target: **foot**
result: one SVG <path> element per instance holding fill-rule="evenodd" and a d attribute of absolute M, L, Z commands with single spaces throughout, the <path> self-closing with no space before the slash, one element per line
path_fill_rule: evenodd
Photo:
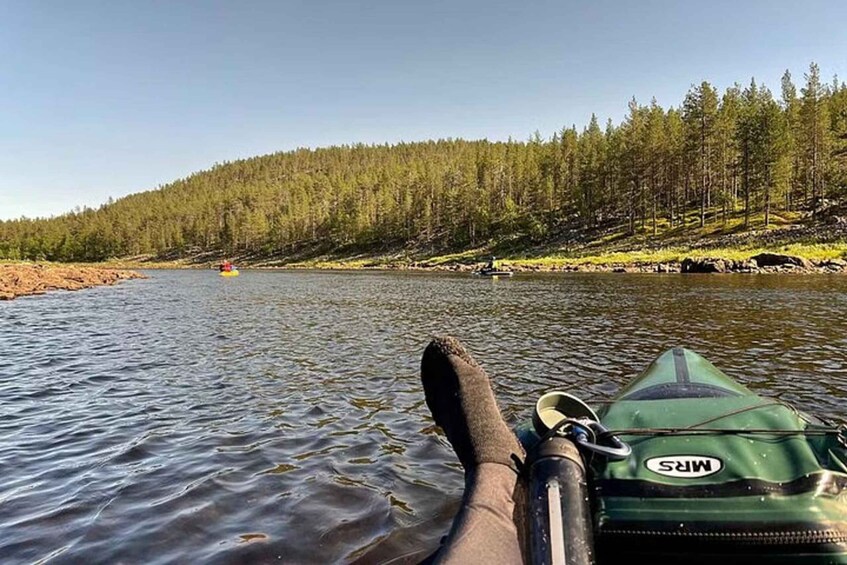
<path fill-rule="evenodd" d="M 524 460 L 524 453 L 515 436 L 503 421 L 491 388 L 488 376 L 464 348 L 459 341 L 451 337 L 438 337 L 427 346 L 422 359 L 422 380 L 427 404 L 435 421 L 445 432 L 466 473 L 472 472 L 480 463 L 497 463 L 505 465 L 518 472 L 518 465 Z"/>

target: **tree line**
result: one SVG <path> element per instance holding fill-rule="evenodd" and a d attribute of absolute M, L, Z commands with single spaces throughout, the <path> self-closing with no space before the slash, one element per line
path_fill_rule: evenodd
<path fill-rule="evenodd" d="M 526 141 L 469 141 L 454 139 L 387 145 L 350 145 L 291 151 L 225 163 L 152 191 L 131 195 L 94 209 L 80 209 L 51 219 L 22 219 L 0 222 L 0 257 L 10 259 L 45 259 L 59 261 L 95 261 L 113 257 L 176 254 L 188 255 L 203 251 L 281 255 L 302 245 L 371 247 L 416 244 L 453 249 L 477 245 L 492 239 L 520 235 L 539 241 L 565 230 L 588 230 L 621 223 L 629 233 L 657 234 L 664 228 L 690 229 L 739 217 L 748 227 L 752 217 L 762 217 L 766 226 L 778 211 L 807 211 L 813 214 L 828 203 L 844 201 L 847 190 L 847 85 L 837 79 L 824 83 L 817 65 L 812 63 L 799 90 L 786 70 L 778 97 L 756 81 L 727 88 L 722 94 L 707 81 L 691 87 L 680 106 L 664 109 L 654 100 L 645 105 L 631 99 L 626 118 L 618 125 L 609 120 L 602 127 L 594 114 L 584 128 L 567 127 L 546 139 L 537 132 Z"/>

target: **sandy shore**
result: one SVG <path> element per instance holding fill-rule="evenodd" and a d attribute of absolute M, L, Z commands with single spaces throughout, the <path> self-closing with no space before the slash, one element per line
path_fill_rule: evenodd
<path fill-rule="evenodd" d="M 104 285 L 112 285 L 122 280 L 145 278 L 145 276 L 133 271 L 93 267 L 88 267 L 30 264 L 0 264 L 0 300 L 10 300 L 20 296 L 41 294 L 53 290 L 75 290 Z"/>

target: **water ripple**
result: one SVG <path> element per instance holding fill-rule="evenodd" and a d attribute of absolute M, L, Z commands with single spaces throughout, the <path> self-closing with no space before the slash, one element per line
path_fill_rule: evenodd
<path fill-rule="evenodd" d="M 509 281 L 485 281 L 456 275 L 355 273 L 270 273 L 245 271 L 239 279 L 223 280 L 207 272 L 154 272 L 151 278 L 110 288 L 48 295 L 0 303 L 0 408 L 0 553 L 6 562 L 256 562 L 317 563 L 420 559 L 446 533 L 463 489 L 462 471 L 443 436 L 432 424 L 423 399 L 418 375 L 421 351 L 432 334 L 452 333 L 464 340 L 489 372 L 506 419 L 514 423 L 526 418 L 533 399 L 551 388 L 567 389 L 585 398 L 606 399 L 664 349 L 681 344 L 699 351 L 747 386 L 826 417 L 844 417 L 847 372 L 847 277 L 522 276 Z"/>

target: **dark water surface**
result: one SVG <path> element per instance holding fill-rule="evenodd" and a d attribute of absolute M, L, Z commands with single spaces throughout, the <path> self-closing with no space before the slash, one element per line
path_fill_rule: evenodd
<path fill-rule="evenodd" d="M 683 344 L 701 353 L 745 385 L 827 417 L 844 417 L 847 394 L 847 276 L 801 276 L 557 275 L 494 281 L 454 275 L 308 272 L 247 272 L 228 280 L 206 271 L 159 272 L 118 286 L 0 302 L 0 561 L 7 563 L 40 561 L 101 563 L 244 562 L 331 563 L 363 557 L 371 562 L 432 549 L 447 530 L 461 494 L 462 473 L 446 441 L 433 430 L 419 384 L 419 356 L 431 335 L 448 332 L 461 338 L 492 375 L 497 396 L 510 423 L 525 418 L 536 395 L 553 388 L 566 389 L 584 398 L 607 398 L 666 348 Z"/>

